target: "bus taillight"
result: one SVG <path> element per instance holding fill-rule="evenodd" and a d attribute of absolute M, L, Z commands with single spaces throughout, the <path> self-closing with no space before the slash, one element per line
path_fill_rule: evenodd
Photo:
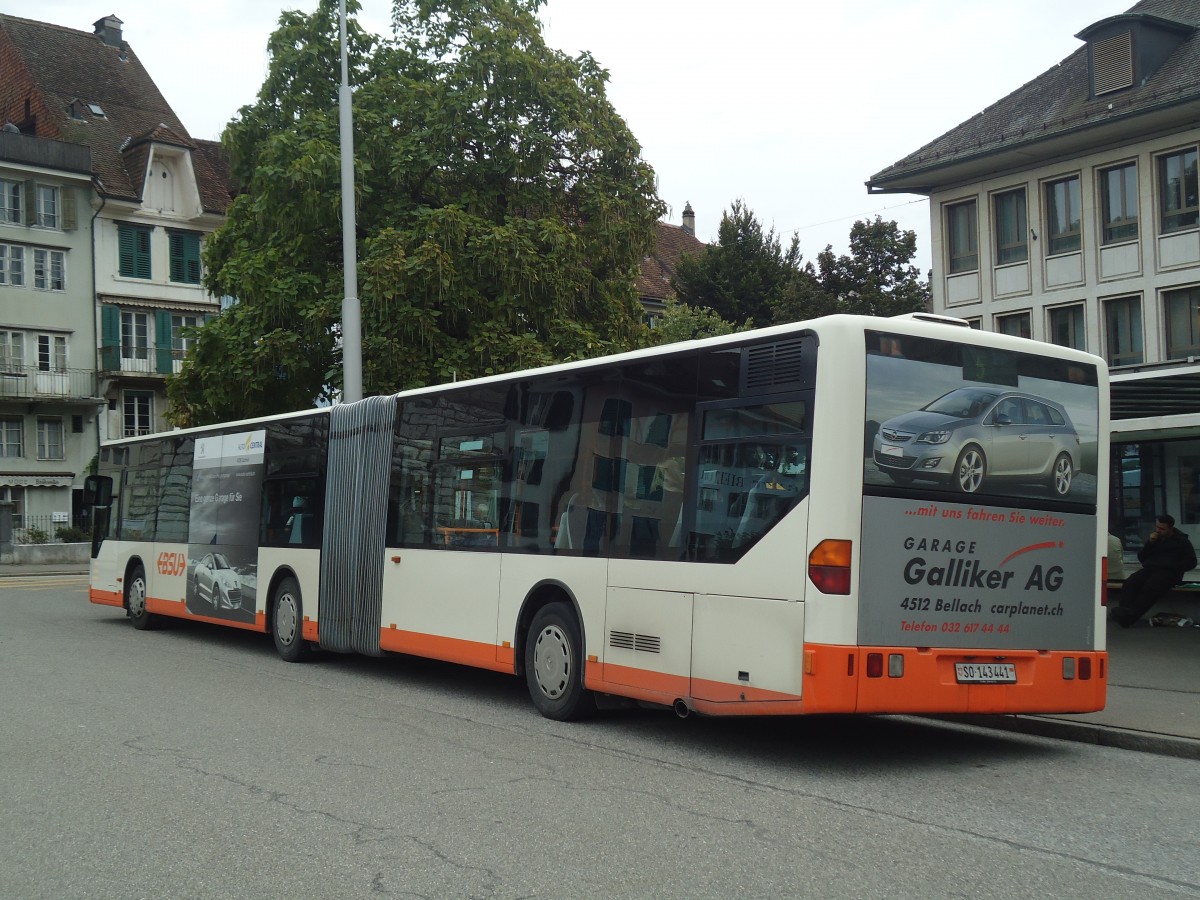
<path fill-rule="evenodd" d="M 850 581 L 852 549 L 852 542 L 848 540 L 824 539 L 810 552 L 808 571 L 810 580 L 823 594 L 848 594 L 850 590 Z"/>

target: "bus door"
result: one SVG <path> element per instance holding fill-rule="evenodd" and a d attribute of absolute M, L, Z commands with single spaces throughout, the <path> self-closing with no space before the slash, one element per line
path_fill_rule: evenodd
<path fill-rule="evenodd" d="M 392 478 L 389 546 L 397 547 L 384 566 L 383 648 L 471 664 L 494 665 L 501 558 L 501 487 L 504 479 L 503 436 L 502 432 L 439 434 L 435 460 L 410 459 Z"/>

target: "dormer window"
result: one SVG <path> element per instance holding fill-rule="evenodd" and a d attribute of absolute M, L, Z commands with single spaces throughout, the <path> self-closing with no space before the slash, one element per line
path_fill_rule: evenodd
<path fill-rule="evenodd" d="M 1095 90 L 1096 96 L 1133 86 L 1133 65 L 1131 32 L 1126 32 L 1103 40 L 1094 41 L 1091 48 Z"/>
<path fill-rule="evenodd" d="M 1079 32 L 1076 37 L 1087 42 L 1091 93 L 1094 98 L 1145 84 L 1172 54 L 1195 30 L 1190 24 L 1161 16 L 1136 12 L 1129 12 L 1106 18 Z"/>

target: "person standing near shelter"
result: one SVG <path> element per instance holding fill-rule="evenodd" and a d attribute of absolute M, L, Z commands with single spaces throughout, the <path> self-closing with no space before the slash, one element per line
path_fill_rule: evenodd
<path fill-rule="evenodd" d="M 1120 626 L 1128 628 L 1138 621 L 1158 600 L 1183 579 L 1183 575 L 1197 565 L 1196 553 L 1187 535 L 1174 528 L 1175 520 L 1171 515 L 1158 515 L 1155 530 L 1137 554 L 1142 568 L 1125 579 L 1120 603 L 1113 612 L 1113 618 Z"/>

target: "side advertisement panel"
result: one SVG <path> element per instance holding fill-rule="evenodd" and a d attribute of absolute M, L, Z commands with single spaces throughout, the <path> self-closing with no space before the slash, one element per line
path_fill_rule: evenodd
<path fill-rule="evenodd" d="M 189 515 L 187 609 L 194 614 L 246 622 L 255 621 L 258 547 L 258 527 L 264 464 L 265 430 L 201 438 L 196 441 Z"/>
<path fill-rule="evenodd" d="M 1094 635 L 1096 522 L 1093 515 L 1051 512 L 884 497 L 865 497 L 863 515 L 864 564 L 861 571 L 861 606 L 859 641 L 864 645 L 1011 648 L 1083 650 L 1092 648 Z"/>

